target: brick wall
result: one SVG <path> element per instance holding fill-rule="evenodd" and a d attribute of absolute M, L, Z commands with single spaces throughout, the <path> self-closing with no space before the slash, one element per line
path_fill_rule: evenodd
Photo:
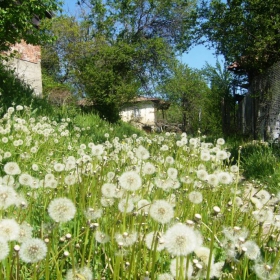
<path fill-rule="evenodd" d="M 18 52 L 18 56 L 17 56 L 19 59 L 33 63 L 40 63 L 41 61 L 41 50 L 40 46 L 36 46 L 29 44 L 22 40 L 21 43 L 18 43 L 11 48 L 11 49 L 16 51 Z"/>

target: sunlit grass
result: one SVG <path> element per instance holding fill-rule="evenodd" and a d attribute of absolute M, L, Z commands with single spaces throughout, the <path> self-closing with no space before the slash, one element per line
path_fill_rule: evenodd
<path fill-rule="evenodd" d="M 225 141 L 220 138 L 208 144 L 203 136 L 189 137 L 185 134 L 166 133 L 157 135 L 132 134 L 130 129 L 100 123 L 98 119 L 92 124 L 87 116 L 78 116 L 55 121 L 45 116 L 33 118 L 28 109 L 18 106 L 10 108 L 0 121 L 0 154 L 1 164 L 0 207 L 1 211 L 0 230 L 0 279 L 9 279 L 160 279 L 280 279 L 279 231 L 280 225 L 279 205 L 280 194 L 269 192 L 265 185 L 244 180 L 240 158 L 243 150 L 238 150 L 236 164 L 232 162 Z"/>

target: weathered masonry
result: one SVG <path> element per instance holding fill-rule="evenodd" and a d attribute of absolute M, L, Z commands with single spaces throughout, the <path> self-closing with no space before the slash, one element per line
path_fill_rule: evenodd
<path fill-rule="evenodd" d="M 14 58 L 10 58 L 8 62 L 7 61 L 7 66 L 15 71 L 15 75 L 17 76 L 34 89 L 34 93 L 38 96 L 42 95 L 42 86 L 41 63 L 41 51 L 40 46 L 36 46 L 28 44 L 22 40 L 21 43 L 17 43 L 17 44 L 11 47 L 11 51 L 16 51 L 16 54 Z"/>

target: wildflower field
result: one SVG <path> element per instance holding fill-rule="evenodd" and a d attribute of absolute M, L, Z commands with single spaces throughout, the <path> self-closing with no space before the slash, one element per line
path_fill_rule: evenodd
<path fill-rule="evenodd" d="M 87 127 L 78 127 L 68 118 L 56 122 L 47 117 L 32 117 L 29 108 L 18 105 L 9 109 L 0 121 L 0 205 L 1 209 L 0 232 L 0 279 L 56 279 L 77 280 L 106 279 L 119 280 L 130 279 L 157 280 L 187 279 L 280 279 L 280 263 L 279 236 L 280 220 L 279 209 L 280 193 L 271 193 L 262 185 L 246 182 L 242 176 L 238 158 L 237 164 L 233 164 L 224 139 L 220 138 L 209 144 L 203 136 L 192 138 L 184 134 L 167 133 L 142 136 L 135 134 L 121 138 L 114 137 L 114 128 L 110 126 L 104 136 L 107 140 L 101 143 L 94 143 Z"/>

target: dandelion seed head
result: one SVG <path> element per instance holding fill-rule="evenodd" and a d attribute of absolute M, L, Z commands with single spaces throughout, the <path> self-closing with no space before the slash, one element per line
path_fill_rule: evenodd
<path fill-rule="evenodd" d="M 48 207 L 48 212 L 50 216 L 54 221 L 59 222 L 63 222 L 61 223 L 67 222 L 73 219 L 75 215 L 76 211 L 76 207 L 75 206 L 71 200 L 67 198 L 54 198 L 50 203 Z"/>
<path fill-rule="evenodd" d="M 151 204 L 149 214 L 150 212 L 150 216 L 156 221 L 160 223 L 165 224 L 169 222 L 174 216 L 174 212 L 173 208 L 171 204 L 164 200 L 156 200 Z"/>
<path fill-rule="evenodd" d="M 246 248 L 245 255 L 248 259 L 253 260 L 259 259 L 258 258 L 260 254 L 260 250 L 259 246 L 253 241 L 249 240 L 242 245 L 242 248 Z"/>
<path fill-rule="evenodd" d="M 17 240 L 18 237 L 20 232 L 20 227 L 18 223 L 13 219 L 4 219 L 0 220 L 0 237 L 8 241 Z"/>
<path fill-rule="evenodd" d="M 200 234 L 197 235 L 197 232 L 193 230 L 194 229 L 184 224 L 178 223 L 171 227 L 167 230 L 164 237 L 165 239 L 165 247 L 167 251 L 171 254 L 175 256 L 186 256 L 192 252 L 199 246 L 201 245 L 201 242 L 198 237 Z"/>
<path fill-rule="evenodd" d="M 4 166 L 4 172 L 8 175 L 17 175 L 21 173 L 21 171 L 17 163 L 15 162 L 7 162 Z"/>
<path fill-rule="evenodd" d="M 118 208 L 120 212 L 125 213 L 130 213 L 132 212 L 134 208 L 134 204 L 132 199 L 128 199 L 124 198 L 125 199 L 121 199 L 118 204 Z"/>
<path fill-rule="evenodd" d="M 108 234 L 107 236 L 107 234 L 97 230 L 95 233 L 95 238 L 98 243 L 104 244 L 110 241 L 110 238 Z"/>
<path fill-rule="evenodd" d="M 0 209 L 6 209 L 10 206 L 16 204 L 17 198 L 17 194 L 15 190 L 12 187 L 0 185 Z"/>
<path fill-rule="evenodd" d="M 8 243 L 6 239 L 2 237 L 0 237 L 0 261 L 4 260 L 8 255 L 9 253 L 9 247 Z"/>
<path fill-rule="evenodd" d="M 101 190 L 103 196 L 106 197 L 111 198 L 115 197 L 116 192 L 117 188 L 115 184 L 111 183 L 106 183 L 102 185 Z"/>
<path fill-rule="evenodd" d="M 95 208 L 88 208 L 85 212 L 85 216 L 87 220 L 94 220 L 98 219 L 102 217 L 103 211 L 101 208 L 93 209 Z"/>
<path fill-rule="evenodd" d="M 149 162 L 147 162 L 143 165 L 142 170 L 143 174 L 146 175 L 150 175 L 155 173 L 156 169 L 156 167 L 154 166 L 155 165 Z"/>
<path fill-rule="evenodd" d="M 137 172 L 133 171 L 125 171 L 119 178 L 119 183 L 122 188 L 129 191 L 134 191 L 138 190 L 141 186 L 142 185 L 142 181 L 140 176 Z"/>
<path fill-rule="evenodd" d="M 195 191 L 193 191 L 189 193 L 188 197 L 191 202 L 195 204 L 199 204 L 203 201 L 203 197 L 201 192 Z"/>

